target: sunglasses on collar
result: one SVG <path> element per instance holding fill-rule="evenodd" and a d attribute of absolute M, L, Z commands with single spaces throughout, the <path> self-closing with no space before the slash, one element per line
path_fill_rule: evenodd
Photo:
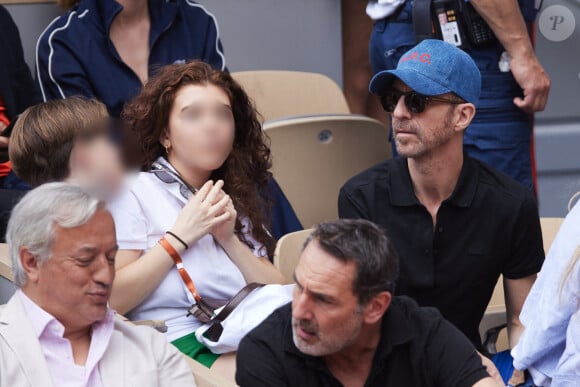
<path fill-rule="evenodd" d="M 158 179 L 167 184 L 172 184 L 176 183 L 179 184 L 180 195 L 187 200 L 193 195 L 197 193 L 197 189 L 193 187 L 186 183 L 184 179 L 177 173 L 173 171 L 167 167 L 158 162 L 154 162 L 151 167 L 150 172 L 154 174 Z"/>
<path fill-rule="evenodd" d="M 404 102 L 406 107 L 411 113 L 416 114 L 422 113 L 430 102 L 438 102 L 456 105 L 464 102 L 462 101 L 432 96 L 428 96 L 412 91 L 404 92 L 394 88 L 380 96 L 381 103 L 384 110 L 389 113 L 393 113 L 401 97 L 404 97 Z"/>

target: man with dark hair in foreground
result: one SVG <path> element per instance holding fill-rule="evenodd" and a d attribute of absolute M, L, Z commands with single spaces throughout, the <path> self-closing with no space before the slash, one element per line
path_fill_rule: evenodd
<path fill-rule="evenodd" d="M 366 220 L 342 220 L 320 224 L 306 242 L 295 272 L 295 289 L 292 303 L 279 309 L 243 339 L 238 350 L 236 382 L 241 386 L 397 386 L 414 387 L 443 386 L 450 387 L 468 386 L 485 387 L 498 385 L 488 376 L 472 344 L 433 308 L 421 308 L 409 298 L 392 296 L 398 273 L 398 258 L 391 242 L 379 227 Z"/>

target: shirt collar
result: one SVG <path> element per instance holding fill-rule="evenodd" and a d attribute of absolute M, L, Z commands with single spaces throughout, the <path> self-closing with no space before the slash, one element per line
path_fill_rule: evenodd
<path fill-rule="evenodd" d="M 392 160 L 388 165 L 389 173 L 389 180 L 387 183 L 389 187 L 390 200 L 393 205 L 398 206 L 409 206 L 420 205 L 420 204 L 415 195 L 407 163 L 407 158 L 397 157 Z"/>
<path fill-rule="evenodd" d="M 469 207 L 473 202 L 477 189 L 479 178 L 478 169 L 476 165 L 476 162 L 464 153 L 464 161 L 458 181 L 454 190 L 448 201 L 459 207 Z"/>
<path fill-rule="evenodd" d="M 397 346 L 404 344 L 412 340 L 412 334 L 404 322 L 407 318 L 401 309 L 398 298 L 393 298 L 391 305 L 383 317 L 381 324 L 381 336 L 377 350 L 373 359 L 373 369 L 376 364 L 385 365 L 384 361 L 393 350 Z M 284 350 L 304 359 L 309 366 L 321 370 L 328 370 L 322 357 L 311 356 L 303 353 L 296 347 L 293 340 L 291 319 L 289 319 L 284 328 Z"/>
<path fill-rule="evenodd" d="M 101 24 L 104 28 L 104 33 L 108 36 L 109 31 L 113 20 L 116 16 L 123 8 L 117 1 L 113 0 L 91 0 L 99 15 L 101 20 Z"/>
<path fill-rule="evenodd" d="M 149 4 L 151 23 L 150 44 L 153 45 L 161 34 L 170 27 L 178 16 L 178 5 L 176 0 L 159 0 L 153 1 L 149 0 Z"/>
<path fill-rule="evenodd" d="M 167 191 L 173 196 L 178 199 L 179 203 L 186 204 L 188 200 L 184 198 L 180 191 L 180 187 L 181 183 L 180 182 L 170 183 L 165 183 L 156 177 L 154 173 L 148 172 L 152 177 L 155 180 Z M 163 157 L 160 157 L 155 161 L 161 164 L 165 167 L 176 173 L 178 173 L 176 169 Z"/>
<path fill-rule="evenodd" d="M 408 166 L 407 158 L 400 157 L 395 159 L 389 165 L 389 175 L 390 199 L 392 205 L 399 206 L 409 206 L 420 205 L 413 188 Z M 472 203 L 477 189 L 478 179 L 478 171 L 473 160 L 464 153 L 464 160 L 457 184 L 451 195 L 446 201 L 458 207 L 469 207 Z"/>
<path fill-rule="evenodd" d="M 58 323 L 62 326 L 54 317 L 39 306 L 33 301 L 19 288 L 17 291 L 25 311 L 34 329 L 37 338 L 39 338 L 50 324 L 54 322 Z M 64 333 L 64 326 L 62 330 Z"/>
<path fill-rule="evenodd" d="M 373 363 L 384 365 L 383 359 L 385 359 L 392 352 L 395 347 L 406 343 L 412 340 L 412 333 L 409 329 L 409 325 L 404 323 L 407 319 L 407 318 L 399 305 L 399 298 L 394 297 L 388 309 L 383 318 L 381 328 L 381 338 L 374 359 Z"/>
<path fill-rule="evenodd" d="M 173 23 L 177 16 L 178 6 L 176 0 L 158 0 L 152 1 L 148 1 L 149 11 L 151 21 L 150 26 L 150 44 L 152 45 L 163 32 Z M 96 7 L 99 13 L 101 21 L 107 36 L 112 23 L 117 14 L 122 11 L 123 7 L 116 0 L 90 0 L 96 3 Z"/>
<path fill-rule="evenodd" d="M 50 325 L 53 325 L 59 327 L 59 336 L 63 338 L 64 332 L 64 326 L 56 318 L 39 306 L 32 300 L 19 288 L 17 291 L 25 311 L 33 327 L 37 338 L 40 338 Z M 106 338 L 106 342 L 108 342 L 113 330 L 115 312 L 109 308 L 108 309 L 106 315 L 102 320 L 96 322 L 92 325 L 93 337 L 98 333 L 102 338 Z"/>

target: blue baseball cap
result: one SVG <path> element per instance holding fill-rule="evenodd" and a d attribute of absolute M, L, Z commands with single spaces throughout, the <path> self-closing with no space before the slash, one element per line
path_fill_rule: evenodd
<path fill-rule="evenodd" d="M 372 78 L 369 89 L 372 93 L 380 95 L 390 88 L 395 79 L 398 78 L 416 92 L 429 96 L 439 95 L 451 92 L 456 94 L 464 100 L 474 104 L 478 101 L 481 91 L 481 74 L 471 57 L 464 51 L 450 44 L 440 40 L 428 39 L 423 41 L 405 53 L 399 61 L 396 69 L 381 71 Z"/>

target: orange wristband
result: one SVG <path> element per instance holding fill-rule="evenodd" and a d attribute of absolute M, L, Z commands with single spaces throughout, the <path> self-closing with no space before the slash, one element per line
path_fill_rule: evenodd
<path fill-rule="evenodd" d="M 184 267 L 182 259 L 179 254 L 171 244 L 163 236 L 159 241 L 160 246 L 164 249 L 173 260 L 182 279 L 185 284 L 192 294 L 197 303 L 202 299 L 198 294 L 192 279 L 191 278 Z"/>
<path fill-rule="evenodd" d="M 175 248 L 167 241 L 165 237 L 162 237 L 159 241 L 159 243 L 170 256 L 175 263 L 177 265 L 181 263 L 182 265 L 182 260 L 179 254 Z"/>

